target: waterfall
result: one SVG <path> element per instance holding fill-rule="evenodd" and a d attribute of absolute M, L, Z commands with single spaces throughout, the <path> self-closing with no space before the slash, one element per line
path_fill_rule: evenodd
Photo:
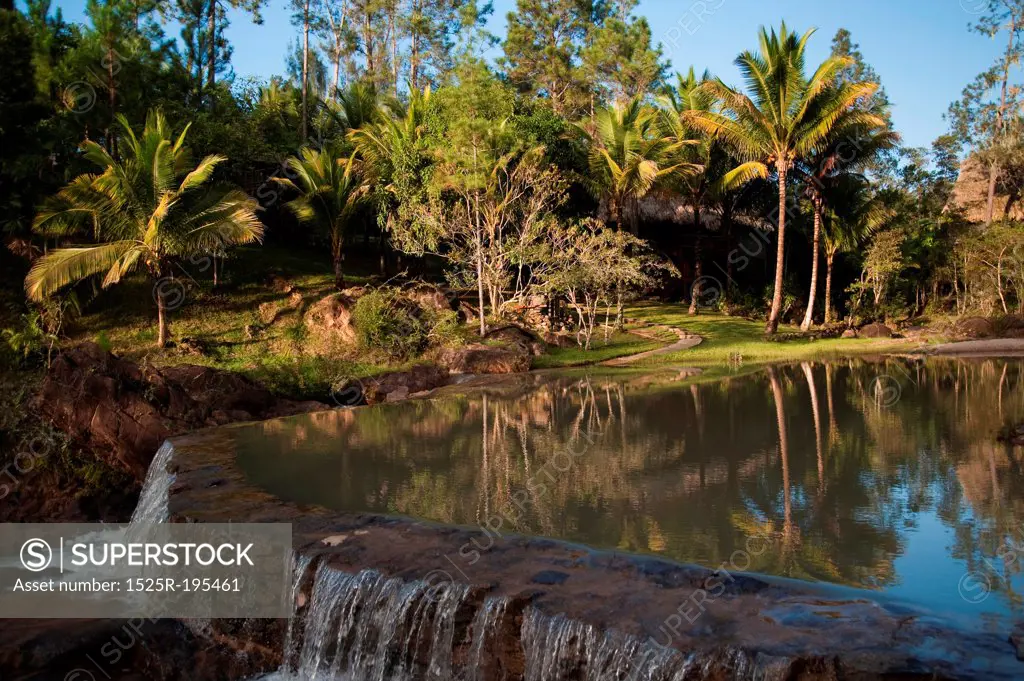
<path fill-rule="evenodd" d="M 153 459 L 147 472 L 138 503 L 130 520 L 130 524 L 149 524 L 165 522 L 169 515 L 169 492 L 174 480 L 174 476 L 168 469 L 174 450 L 169 441 L 165 441 L 158 450 Z"/>
<path fill-rule="evenodd" d="M 322 562 L 316 570 L 307 607 L 301 617 L 304 625 L 300 646 L 294 619 L 300 617 L 298 603 L 286 635 L 285 660 L 281 669 L 270 678 L 309 681 L 320 679 L 344 679 L 354 681 L 449 681 L 456 678 L 452 654 L 457 645 L 456 634 L 460 629 L 459 615 L 469 594 L 469 587 L 450 583 L 433 586 L 421 581 L 406 582 L 400 579 L 388 578 L 373 570 L 365 570 L 354 575 L 338 571 Z M 310 560 L 300 558 L 296 563 L 295 585 L 300 584 Z"/>
<path fill-rule="evenodd" d="M 652 639 L 645 640 L 611 631 L 603 632 L 589 625 L 560 616 L 549 617 L 530 607 L 525 613 L 522 628 L 522 643 L 525 656 L 524 681 L 692 681 L 715 678 L 737 681 L 789 678 L 774 666 L 779 662 L 771 657 L 754 662 L 744 651 L 737 649 L 686 654 L 661 645 Z M 723 670 L 728 670 L 728 676 L 722 676 Z"/>
<path fill-rule="evenodd" d="M 689 669 L 688 660 L 676 651 L 652 642 L 612 632 L 602 632 L 589 625 L 560 616 L 548 617 L 531 607 L 523 618 L 522 637 L 525 659 L 525 681 L 553 681 L 570 678 L 585 681 L 621 680 L 626 681 L 681 681 Z"/>
<path fill-rule="evenodd" d="M 373 569 L 349 574 L 320 563 L 312 577 L 308 601 L 301 600 L 311 559 L 297 557 L 292 594 L 296 599 L 284 642 L 284 663 L 276 673 L 262 677 L 264 681 L 500 681 L 507 679 L 526 681 L 690 681 L 717 677 L 734 681 L 777 678 L 774 670 L 754 662 L 741 650 L 685 654 L 652 641 L 600 629 L 560 615 L 551 617 L 530 606 L 522 614 L 521 626 L 511 627 L 508 598 L 488 598 L 481 603 L 469 598 L 470 588 L 457 584 L 431 585 L 425 582 L 388 578 Z M 510 658 L 497 663 L 498 651 L 514 651 L 518 646 L 525 668 L 521 676 L 502 666 L 511 663 Z"/>

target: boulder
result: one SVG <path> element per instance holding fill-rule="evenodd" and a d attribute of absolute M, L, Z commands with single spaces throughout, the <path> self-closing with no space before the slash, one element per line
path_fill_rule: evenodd
<path fill-rule="evenodd" d="M 275 301 L 269 301 L 260 304 L 257 309 L 258 316 L 261 322 L 265 325 L 270 325 L 276 320 L 278 312 L 278 303 Z"/>
<path fill-rule="evenodd" d="M 968 317 L 958 320 L 954 328 L 955 333 L 959 336 L 970 339 L 985 338 L 995 335 L 995 326 L 992 321 L 986 318 L 974 316 L 975 317 Z"/>
<path fill-rule="evenodd" d="M 857 331 L 853 329 L 847 329 L 842 332 L 841 338 L 847 338 L 845 339 L 854 338 L 858 337 Z"/>
<path fill-rule="evenodd" d="M 340 292 L 329 295 L 310 306 L 304 317 L 304 323 L 311 334 L 319 338 L 325 338 L 350 343 L 355 341 L 356 332 L 352 318 L 352 313 L 358 299 L 364 292 L 358 292 L 353 289 L 347 289 Z"/>
<path fill-rule="evenodd" d="M 64 350 L 58 354 L 45 375 L 34 403 L 35 408 L 59 430 L 67 434 L 75 445 L 91 452 L 95 458 L 142 479 L 157 448 L 168 437 L 204 427 L 235 421 L 264 419 L 323 409 L 327 406 L 318 402 L 296 402 L 277 397 L 261 386 L 237 374 L 202 366 L 184 365 L 160 368 L 139 365 L 111 354 L 92 342 Z"/>
<path fill-rule="evenodd" d="M 867 338 L 891 338 L 893 335 L 893 331 L 885 325 L 880 323 L 872 323 L 864 326 L 858 332 L 860 337 Z"/>
<path fill-rule="evenodd" d="M 441 364 L 452 373 L 459 374 L 502 374 L 524 372 L 530 370 L 531 360 L 530 354 L 516 347 L 501 347 L 478 344 L 472 344 L 462 347 L 449 349 L 443 352 L 440 359 Z"/>
<path fill-rule="evenodd" d="M 405 290 L 403 294 L 406 298 L 424 310 L 439 311 L 448 311 L 453 309 L 452 301 L 446 293 L 439 287 L 429 284 L 421 283 Z"/>
<path fill-rule="evenodd" d="M 294 291 L 294 285 L 285 277 L 279 274 L 274 273 L 267 276 L 267 286 L 273 290 L 280 293 L 289 294 Z"/>
<path fill-rule="evenodd" d="M 542 338 L 547 345 L 562 348 L 572 347 L 578 345 L 574 336 L 563 330 L 559 331 L 553 331 L 546 333 Z"/>
<path fill-rule="evenodd" d="M 356 400 L 354 404 L 372 404 L 399 401 L 407 398 L 412 394 L 428 391 L 447 384 L 450 379 L 447 371 L 435 364 L 417 364 L 407 371 L 392 372 L 371 378 L 358 381 L 362 399 Z"/>
<path fill-rule="evenodd" d="M 518 326 L 510 325 L 489 331 L 483 336 L 487 340 L 496 340 L 505 345 L 513 346 L 520 351 L 535 356 L 543 355 L 546 349 L 544 341 L 530 332 Z"/>

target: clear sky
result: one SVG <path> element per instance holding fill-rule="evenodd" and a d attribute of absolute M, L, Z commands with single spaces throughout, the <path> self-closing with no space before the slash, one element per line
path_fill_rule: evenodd
<path fill-rule="evenodd" d="M 776 25 L 784 18 L 793 30 L 818 29 L 809 46 L 809 57 L 818 62 L 828 54 L 832 37 L 840 27 L 848 29 L 868 62 L 876 69 L 894 105 L 893 118 L 907 145 L 926 146 L 948 128 L 942 116 L 973 76 L 989 67 L 1001 48 L 999 43 L 968 31 L 968 23 L 977 16 L 986 0 L 641 0 L 638 12 L 649 19 L 655 42 L 661 42 L 673 69 L 707 68 L 731 84 L 742 84 L 732 59 L 742 50 L 756 48 L 756 31 L 760 25 Z M 234 49 L 233 66 L 238 75 L 264 77 L 284 73 L 285 51 L 297 31 L 291 24 L 287 0 L 271 0 L 264 12 L 264 25 L 256 26 L 242 16 L 232 13 L 228 37 Z M 515 0 L 494 0 L 495 10 L 489 29 L 499 36 L 504 34 L 507 12 L 515 7 Z M 85 0 L 54 0 L 69 21 L 82 21 Z"/>

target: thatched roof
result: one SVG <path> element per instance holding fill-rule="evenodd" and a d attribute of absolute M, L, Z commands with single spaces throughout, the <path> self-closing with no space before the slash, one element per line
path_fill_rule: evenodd
<path fill-rule="evenodd" d="M 688 226 L 694 223 L 693 208 L 677 194 L 664 191 L 654 191 L 638 202 L 640 222 L 662 222 Z M 732 214 L 732 221 L 734 225 L 747 227 L 753 229 L 769 229 L 773 227 L 772 223 L 764 217 L 734 210 Z M 708 207 L 701 211 L 701 224 L 706 230 L 715 231 L 721 229 L 722 215 L 721 209 Z M 608 214 L 603 200 L 599 210 L 599 218 L 607 219 Z"/>
<path fill-rule="evenodd" d="M 969 156 L 961 165 L 958 179 L 947 204 L 947 210 L 960 209 L 968 221 L 979 223 L 985 221 L 987 208 L 989 177 L 988 168 L 974 156 Z M 1019 192 L 1003 193 L 1005 189 L 997 186 L 993 210 L 993 220 L 1024 220 L 1024 209 Z"/>

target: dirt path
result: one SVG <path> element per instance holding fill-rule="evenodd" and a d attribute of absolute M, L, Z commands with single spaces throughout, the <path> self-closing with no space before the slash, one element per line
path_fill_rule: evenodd
<path fill-rule="evenodd" d="M 690 333 L 677 327 L 662 325 L 651 325 L 649 328 L 671 331 L 677 336 L 678 340 L 672 344 L 656 349 L 612 359 L 600 363 L 601 366 L 626 366 L 642 359 L 688 349 L 700 344 L 704 340 L 701 336 Z M 649 338 L 646 334 L 630 331 L 633 335 Z"/>

